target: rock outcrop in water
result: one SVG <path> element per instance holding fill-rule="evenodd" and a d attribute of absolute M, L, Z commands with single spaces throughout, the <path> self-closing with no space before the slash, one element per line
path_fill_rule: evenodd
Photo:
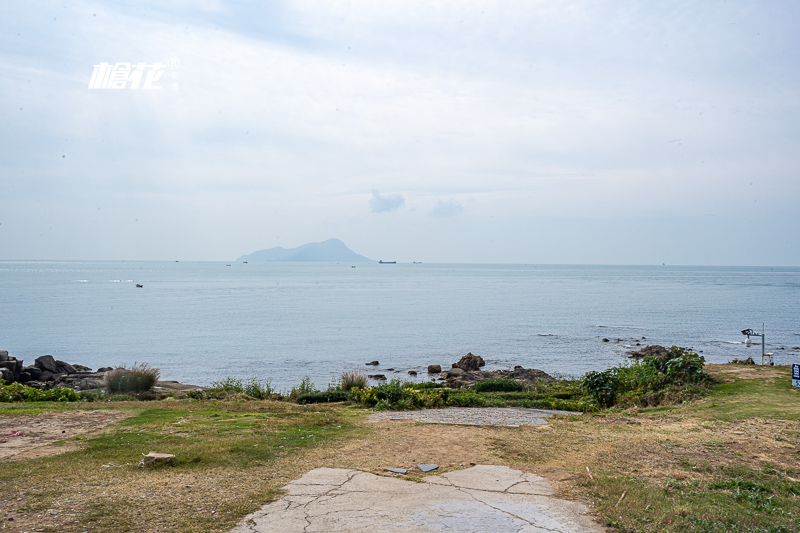
<path fill-rule="evenodd" d="M 663 346 L 659 345 L 649 345 L 643 347 L 637 351 L 630 351 L 626 352 L 630 358 L 635 359 L 640 359 L 648 356 L 663 357 L 670 351 Z"/>
<path fill-rule="evenodd" d="M 532 387 L 539 383 L 548 383 L 555 379 L 543 371 L 536 369 L 527 369 L 517 365 L 513 370 L 477 371 L 464 371 L 460 368 L 454 368 L 446 372 L 442 373 L 441 377 L 445 379 L 448 387 L 453 388 L 468 388 L 472 386 L 476 383 L 488 379 L 513 379 Z"/>
<path fill-rule="evenodd" d="M 485 362 L 482 357 L 473 354 L 470 352 L 462 357 L 458 362 L 453 364 L 453 368 L 459 368 L 465 371 L 476 371 L 480 369 L 480 367 L 485 366 Z"/>

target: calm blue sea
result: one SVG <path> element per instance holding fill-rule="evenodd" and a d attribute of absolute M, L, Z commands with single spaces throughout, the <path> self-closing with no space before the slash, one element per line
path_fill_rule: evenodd
<path fill-rule="evenodd" d="M 29 363 L 42 354 L 93 368 L 145 362 L 161 368 L 163 378 L 204 385 L 227 376 L 270 378 L 278 389 L 286 390 L 307 375 L 322 388 L 347 369 L 370 369 L 364 362 L 380 360 L 379 372 L 406 378 L 408 370 L 424 371 L 429 363 L 447 367 L 469 351 L 482 356 L 490 369 L 521 365 L 564 375 L 578 375 L 620 363 L 636 343 L 686 346 L 702 352 L 708 362 L 725 362 L 750 355 L 760 361 L 760 346 L 745 349 L 740 329 L 766 327 L 767 351 L 776 352 L 778 364 L 800 361 L 800 268 L 399 264 L 395 265 L 290 263 L 146 262 L 44 262 L 0 261 L 0 348 Z"/>

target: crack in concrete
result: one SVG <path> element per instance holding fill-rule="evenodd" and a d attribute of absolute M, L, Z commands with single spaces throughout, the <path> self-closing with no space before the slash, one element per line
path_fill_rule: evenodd
<path fill-rule="evenodd" d="M 467 495 L 475 501 L 490 508 L 517 519 L 525 523 L 534 527 L 555 533 L 563 533 L 562 531 L 545 527 L 530 521 L 513 513 L 494 506 L 475 497 L 469 490 L 474 490 L 478 492 L 499 492 L 479 489 L 464 489 L 460 487 L 454 487 L 459 491 Z M 521 529 L 516 530 L 521 532 Z"/>

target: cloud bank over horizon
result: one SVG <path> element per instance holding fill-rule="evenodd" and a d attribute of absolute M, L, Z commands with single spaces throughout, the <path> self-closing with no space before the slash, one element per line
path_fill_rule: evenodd
<path fill-rule="evenodd" d="M 663 5 L 637 2 L 328 2 L 288 1 L 255 5 L 211 0 L 169 3 L 146 0 L 138 2 L 10 3 L 0 9 L 0 259 L 164 259 L 229 260 L 252 250 L 339 238 L 361 255 L 433 262 L 800 265 L 800 159 L 800 35 L 800 5 L 790 1 L 760 2 L 684 1 Z M 93 69 L 102 63 L 163 64 L 157 89 L 89 89 Z"/>

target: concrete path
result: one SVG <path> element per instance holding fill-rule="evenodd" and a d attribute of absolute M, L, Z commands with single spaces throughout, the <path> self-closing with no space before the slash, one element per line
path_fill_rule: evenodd
<path fill-rule="evenodd" d="M 285 497 L 248 516 L 232 533 L 278 533 L 376 532 L 531 533 L 597 533 L 605 531 L 587 517 L 588 508 L 583 504 L 551 497 L 553 490 L 545 478 L 500 466 L 480 465 L 468 469 L 424 478 L 424 483 L 420 483 L 353 470 L 322 468 L 313 470 L 285 487 L 289 492 Z"/>

